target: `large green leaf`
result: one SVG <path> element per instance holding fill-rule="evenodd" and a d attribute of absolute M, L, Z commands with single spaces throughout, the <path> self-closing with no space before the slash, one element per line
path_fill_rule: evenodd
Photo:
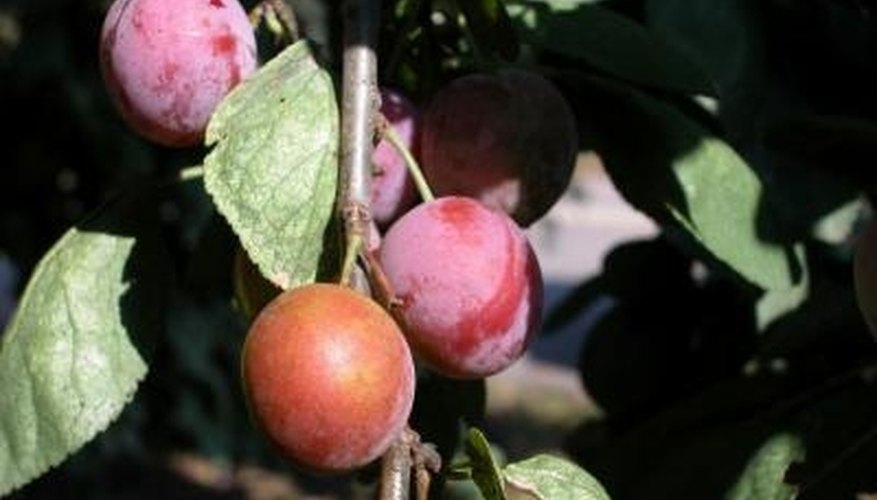
<path fill-rule="evenodd" d="M 264 275 L 284 289 L 315 280 L 324 260 L 324 245 L 332 215 L 337 183 L 338 113 L 331 77 L 314 60 L 305 41 L 289 47 L 272 59 L 253 76 L 230 93 L 211 118 L 206 134 L 206 144 L 215 146 L 205 160 L 205 184 L 218 208 L 238 235 L 243 246 Z"/>
<path fill-rule="evenodd" d="M 32 275 L 15 315 L 0 343 L 0 496 L 33 479 L 59 463 L 102 431 L 116 418 L 131 398 L 139 382 L 146 373 L 146 366 L 128 336 L 142 333 L 142 326 L 161 316 L 155 309 L 144 317 L 144 306 L 150 307 L 141 291 L 144 285 L 162 274 L 157 268 L 145 269 L 145 261 L 141 260 L 142 241 L 126 230 L 131 214 L 104 210 L 100 215 L 68 231 L 43 258 Z"/>
<path fill-rule="evenodd" d="M 692 58 L 661 36 L 651 32 L 645 27 L 627 18 L 602 7 L 574 1 L 519 0 L 508 2 L 510 12 L 520 31 L 524 41 L 538 48 L 577 59 L 609 75 L 637 84 L 694 94 L 714 96 L 716 92 L 715 85 L 706 71 Z"/>
<path fill-rule="evenodd" d="M 628 87 L 592 78 L 582 78 L 576 88 L 575 103 L 580 123 L 586 130 L 592 131 L 595 145 L 616 185 L 632 204 L 663 223 L 675 222 L 680 225 L 711 254 L 754 284 L 765 289 L 790 288 L 800 279 L 802 265 L 789 244 L 780 241 L 763 185 L 751 168 L 730 146 L 677 107 Z"/>
<path fill-rule="evenodd" d="M 610 500 L 609 495 L 598 481 L 584 470 L 569 461 L 554 456 L 541 454 L 522 461 L 510 464 L 504 468 L 504 477 L 510 487 L 526 492 L 541 500 Z"/>

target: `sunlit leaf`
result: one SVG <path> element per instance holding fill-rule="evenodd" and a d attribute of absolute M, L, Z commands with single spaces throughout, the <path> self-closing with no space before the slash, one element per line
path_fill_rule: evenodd
<path fill-rule="evenodd" d="M 205 159 L 205 184 L 219 210 L 227 219 L 250 257 L 265 276 L 283 288 L 314 281 L 325 262 L 324 243 L 332 238 L 327 231 L 332 217 L 337 180 L 338 114 L 332 81 L 327 72 L 316 63 L 305 42 L 298 42 L 273 58 L 252 77 L 229 94 L 213 115 L 206 133 L 206 143 L 215 147 Z"/>
<path fill-rule="evenodd" d="M 114 213 L 115 205 L 111 205 L 90 220 L 71 229 L 50 249 L 33 272 L 15 315 L 4 334 L 0 346 L 0 496 L 33 479 L 59 463 L 104 430 L 119 414 L 132 397 L 138 384 L 146 372 L 146 365 L 132 343 L 130 336 L 143 333 L 145 327 L 161 315 L 142 293 L 143 287 L 162 275 L 161 270 L 141 259 L 144 240 L 130 230 L 131 213 Z M 144 305 L 149 308 L 148 316 L 144 316 Z"/>
<path fill-rule="evenodd" d="M 594 131 L 596 148 L 616 185 L 630 203 L 664 224 L 674 222 L 680 225 L 709 253 L 751 282 L 764 289 L 789 288 L 799 282 L 803 265 L 789 244 L 775 240 L 774 220 L 763 184 L 750 167 L 728 144 L 676 107 L 631 88 L 584 77 L 581 81 L 578 108 L 585 126 Z"/>
<path fill-rule="evenodd" d="M 542 454 L 522 461 L 510 464 L 504 468 L 503 473 L 509 487 L 526 492 L 541 500 L 610 500 L 609 495 L 598 481 L 584 470 L 569 461 L 554 456 Z"/>
<path fill-rule="evenodd" d="M 769 438 L 753 456 L 740 477 L 725 497 L 728 500 L 787 500 L 795 497 L 797 490 L 794 486 L 784 483 L 783 478 L 788 468 L 792 462 L 803 460 L 805 451 L 804 445 L 801 439 L 793 435 L 787 434 L 779 434 Z"/>

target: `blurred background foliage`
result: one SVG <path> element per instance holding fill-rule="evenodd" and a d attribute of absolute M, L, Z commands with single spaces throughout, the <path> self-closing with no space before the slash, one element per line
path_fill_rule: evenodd
<path fill-rule="evenodd" d="M 494 1 L 385 0 L 380 49 L 381 81 L 425 103 L 436 88 L 457 75 L 515 62 L 548 75 L 563 91 L 577 114 L 582 150 L 597 153 L 625 199 L 662 225 L 658 238 L 621 245 L 608 255 L 601 274 L 575 288 L 547 317 L 545 334 L 583 337 L 577 371 L 600 411 L 565 437 L 565 451 L 602 481 L 613 498 L 791 498 L 797 488 L 800 498 L 848 498 L 877 490 L 877 351 L 856 308 L 851 279 L 851 247 L 860 226 L 869 216 L 877 179 L 873 164 L 877 147 L 877 10 L 865 0 L 506 0 L 505 10 Z M 231 272 L 237 242 L 197 181 L 171 182 L 178 169 L 201 162 L 203 149 L 173 151 L 152 146 L 126 130 L 103 88 L 96 59 L 100 24 L 109 2 L 90 0 L 4 0 L 0 5 L 0 113 L 6 126 L 0 136 L 6 175 L 0 185 L 0 320 L 5 321 L 36 262 L 62 233 L 113 194 L 144 185 L 156 185 L 158 197 L 142 207 L 160 217 L 168 262 L 167 322 L 154 337 L 135 339 L 151 371 L 118 422 L 59 468 L 14 494 L 13 498 L 55 498 L 62 492 L 85 498 L 230 497 L 301 493 L 275 486 L 264 470 L 287 471 L 251 428 L 238 379 L 237 358 L 246 324 L 232 301 Z M 484 384 L 460 384 L 425 376 L 420 385 L 413 424 L 450 459 L 459 446 L 459 421 L 483 424 Z M 293 1 L 304 31 L 327 66 L 337 69 L 339 11 L 335 2 Z M 753 257 L 738 252 L 738 234 L 725 235 L 724 218 L 751 208 L 753 233 L 763 245 Z M 298 475 L 301 490 L 348 497 L 359 493 L 357 483 Z M 606 299 L 609 303 L 585 331 L 569 330 L 575 319 Z M 731 167 L 728 175 L 698 177 L 713 159 Z M 730 149 L 702 157 L 697 154 L 713 138 Z M 203 470 L 188 453 L 209 458 L 221 467 Z M 269 36 L 261 37 L 263 60 L 277 49 Z M 705 202 L 692 195 L 692 186 L 718 193 Z M 501 439 L 516 431 L 486 422 Z M 248 491 L 243 475 L 261 483 L 260 491 Z M 754 201 L 751 207 L 734 206 L 739 199 Z M 762 255 L 778 260 L 766 270 Z"/>

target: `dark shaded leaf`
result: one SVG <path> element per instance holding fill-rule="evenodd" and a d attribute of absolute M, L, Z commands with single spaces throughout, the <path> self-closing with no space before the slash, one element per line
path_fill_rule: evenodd
<path fill-rule="evenodd" d="M 473 427 L 469 429 L 465 445 L 466 453 L 470 461 L 473 481 L 477 484 L 485 500 L 505 500 L 506 496 L 503 484 L 502 474 L 493 456 L 489 443 L 481 431 Z"/>
<path fill-rule="evenodd" d="M 519 51 L 517 34 L 504 6 L 502 0 L 457 0 L 457 5 L 465 17 L 471 33 L 473 37 L 482 49 L 496 54 L 509 61 L 516 59 Z"/>
<path fill-rule="evenodd" d="M 601 7 L 577 2 L 553 2 L 537 0 L 517 2 L 509 7 L 524 41 L 540 49 L 578 59 L 608 75 L 641 85 L 686 93 L 713 96 L 716 92 L 713 81 L 697 62 L 665 39 L 632 20 Z"/>

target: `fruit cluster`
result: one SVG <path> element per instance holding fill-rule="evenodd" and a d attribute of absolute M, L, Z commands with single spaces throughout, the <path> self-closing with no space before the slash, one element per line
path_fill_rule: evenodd
<path fill-rule="evenodd" d="M 349 288 L 334 284 L 311 284 L 283 292 L 268 285 L 242 252 L 236 257 L 235 290 L 243 310 L 253 319 L 242 354 L 242 376 L 252 415 L 278 449 L 293 462 L 314 471 L 344 471 L 361 467 L 381 455 L 406 425 L 415 395 L 415 357 L 428 368 L 453 379 L 478 379 L 497 373 L 520 358 L 540 327 L 543 285 L 539 264 L 521 228 L 535 222 L 557 201 L 569 183 L 577 150 L 576 129 L 571 112 L 560 93 L 542 76 L 519 70 L 503 70 L 493 74 L 470 75 L 452 82 L 436 94 L 422 115 L 401 93 L 383 89 L 381 112 L 395 132 L 396 141 L 381 140 L 375 147 L 372 210 L 383 237 L 369 247 L 388 283 L 393 300 L 387 308 Z M 196 144 L 219 100 L 256 69 L 255 41 L 246 14 L 236 0 L 116 0 L 106 16 L 101 42 L 101 61 L 106 84 L 122 116 L 136 132 L 164 145 L 183 146 Z M 402 152 L 409 152 L 422 163 L 425 178 L 439 196 L 433 199 L 427 188 L 420 204 L 409 170 L 418 168 Z"/>

